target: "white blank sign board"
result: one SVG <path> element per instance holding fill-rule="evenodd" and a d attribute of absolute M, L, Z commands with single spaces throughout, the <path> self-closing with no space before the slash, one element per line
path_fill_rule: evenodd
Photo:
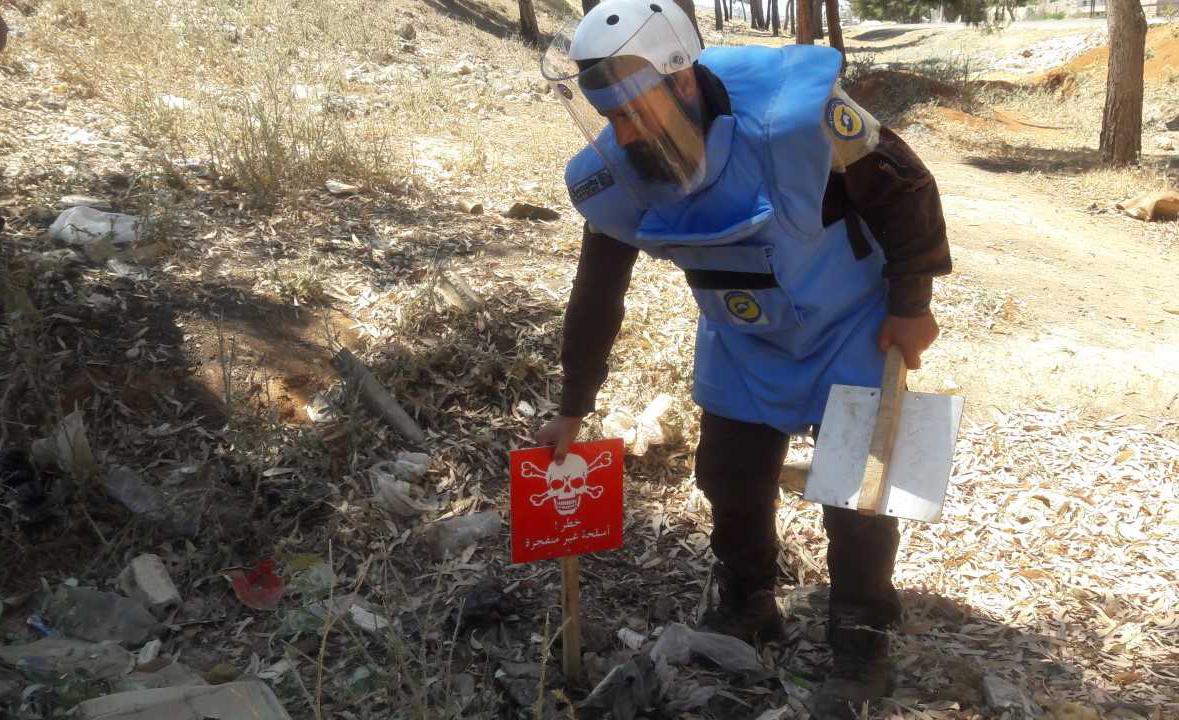
<path fill-rule="evenodd" d="M 930 522 L 940 519 L 952 465 L 953 453 L 963 406 L 963 397 L 905 391 L 902 397 L 901 412 L 881 506 L 882 514 Z M 803 498 L 826 505 L 856 509 L 879 403 L 880 389 L 840 385 L 832 385 Z"/>

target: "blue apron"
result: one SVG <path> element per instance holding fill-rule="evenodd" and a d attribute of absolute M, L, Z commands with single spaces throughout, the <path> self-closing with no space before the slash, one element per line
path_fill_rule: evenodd
<path fill-rule="evenodd" d="M 610 163 L 589 145 L 569 162 L 565 175 L 575 206 L 595 229 L 683 268 L 700 310 L 695 352 L 694 400 L 706 411 L 733 419 L 770 425 L 785 433 L 798 433 L 821 421 L 831 384 L 878 386 L 884 362 L 875 341 L 886 312 L 886 281 L 882 278 L 883 256 L 879 249 L 861 260 L 855 259 L 844 220 L 823 228 L 822 203 L 831 167 L 832 143 L 824 127 L 826 109 L 842 63 L 838 51 L 815 46 L 753 47 L 707 49 L 699 60 L 720 79 L 729 94 L 734 114 L 715 118 L 707 136 L 704 176 L 687 197 L 643 185 L 633 178 L 618 183 L 610 174 L 628 172 L 628 166 L 608 127 L 596 144 Z"/>

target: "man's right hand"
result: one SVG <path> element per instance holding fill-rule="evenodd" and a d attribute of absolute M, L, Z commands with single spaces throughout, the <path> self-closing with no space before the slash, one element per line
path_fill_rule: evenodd
<path fill-rule="evenodd" d="M 576 440 L 582 421 L 582 417 L 559 416 L 545 423 L 537 433 L 535 437 L 537 444 L 555 447 L 554 460 L 557 464 L 563 463 L 572 443 Z"/>

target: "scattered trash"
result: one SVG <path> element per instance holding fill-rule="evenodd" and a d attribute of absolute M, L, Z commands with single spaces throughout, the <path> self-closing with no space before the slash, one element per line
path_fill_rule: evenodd
<path fill-rule="evenodd" d="M 640 654 L 635 656 L 626 662 L 615 666 L 582 703 L 579 709 L 593 709 L 610 712 L 613 720 L 633 720 L 643 711 L 651 707 L 659 697 L 660 682 L 656 671 L 655 664 L 649 656 Z"/>
<path fill-rule="evenodd" d="M 424 513 L 436 510 L 438 504 L 423 499 L 424 492 L 421 488 L 401 478 L 411 476 L 420 470 L 424 473 L 425 465 L 419 466 L 401 461 L 383 461 L 369 469 L 370 484 L 373 494 L 385 508 L 399 517 L 406 518 L 416 517 Z"/>
<path fill-rule="evenodd" d="M 305 598 L 320 598 L 328 596 L 337 581 L 337 577 L 331 566 L 327 564 L 322 556 L 314 554 L 294 556 L 287 564 L 292 573 L 291 586 L 294 592 Z"/>
<path fill-rule="evenodd" d="M 637 418 L 625 410 L 614 410 L 602 420 L 603 432 L 607 437 L 621 437 L 626 445 L 629 453 L 640 457 L 646 453 L 650 445 L 662 444 L 665 440 L 665 433 L 660 419 L 671 406 L 673 399 L 670 395 L 662 394 L 653 399 Z"/>
<path fill-rule="evenodd" d="M 72 711 L 73 715 L 84 720 L 155 720 L 166 717 L 170 720 L 204 720 L 208 718 L 249 718 L 253 720 L 290 720 L 290 716 L 267 685 L 258 681 L 244 681 L 211 686 L 168 687 L 119 693 L 92 699 L 80 704 Z"/>
<path fill-rule="evenodd" d="M 1004 714 L 1010 720 L 1029 720 L 1042 717 L 1045 713 L 1026 693 L 1004 679 L 996 675 L 985 675 L 982 679 L 982 690 L 985 702 L 991 709 Z"/>
<path fill-rule="evenodd" d="M 186 665 L 178 661 L 167 662 L 163 666 L 150 670 L 139 668 L 119 680 L 114 684 L 113 689 L 118 692 L 124 692 L 172 687 L 189 686 L 203 686 L 208 684 L 200 674 Z"/>
<path fill-rule="evenodd" d="M 104 485 L 108 495 L 136 515 L 155 515 L 163 512 L 166 504 L 163 496 L 159 491 L 145 483 L 137 472 L 127 466 L 113 466 L 107 472 Z"/>
<path fill-rule="evenodd" d="M 108 213 L 82 204 L 63 211 L 52 224 L 49 229 L 52 239 L 71 245 L 84 247 L 98 241 L 105 241 L 117 247 L 132 245 L 138 238 L 139 218 L 119 213 Z"/>
<path fill-rule="evenodd" d="M 61 585 L 46 600 L 45 615 L 55 628 L 67 636 L 93 642 L 112 641 L 132 646 L 139 646 L 159 632 L 160 626 L 154 617 L 137 601 L 117 594 L 89 588 Z"/>
<path fill-rule="evenodd" d="M 484 205 L 479 202 L 473 202 L 465 200 L 459 200 L 456 207 L 462 212 L 466 214 L 479 215 L 483 214 L 484 210 Z"/>
<path fill-rule="evenodd" d="M 130 597 L 139 600 L 158 618 L 162 618 L 180 606 L 181 600 L 178 590 L 159 556 L 152 554 L 142 554 L 132 560 L 119 577 L 119 585 L 121 590 Z"/>
<path fill-rule="evenodd" d="M 646 636 L 627 627 L 618 629 L 617 636 L 620 642 L 626 647 L 632 650 L 639 650 L 646 641 Z"/>
<path fill-rule="evenodd" d="M 403 410 L 396 400 L 380 383 L 367 367 L 348 350 L 344 348 L 339 351 L 333 360 L 333 364 L 349 386 L 359 397 L 363 404 L 387 422 L 408 439 L 416 443 L 424 443 L 425 435 L 414 420 Z"/>
<path fill-rule="evenodd" d="M 522 202 L 516 202 L 506 211 L 505 216 L 512 219 L 524 219 L 542 221 L 554 221 L 560 219 L 560 213 L 555 210 Z"/>
<path fill-rule="evenodd" d="M 51 436 L 32 442 L 31 455 L 33 463 L 40 468 L 61 470 L 82 483 L 98 474 L 98 467 L 88 441 L 85 420 L 81 410 L 77 410 L 63 418 Z"/>
<path fill-rule="evenodd" d="M 436 559 L 441 559 L 448 555 L 454 555 L 467 546 L 498 533 L 502 525 L 502 519 L 496 511 L 484 511 L 468 515 L 456 517 L 431 523 L 423 529 L 423 536 L 431 554 Z"/>
<path fill-rule="evenodd" d="M 379 633 L 388 628 L 390 623 L 388 619 L 371 611 L 358 603 L 354 603 L 349 610 L 350 617 L 355 624 L 363 630 L 372 633 Z"/>
<path fill-rule="evenodd" d="M 99 679 L 115 678 L 131 672 L 135 665 L 135 659 L 132 654 L 113 642 L 93 643 L 67 638 L 45 638 L 29 644 L 0 646 L 0 662 L 31 677 L 41 679 L 55 679 L 76 673 Z"/>
<path fill-rule="evenodd" d="M 285 587 L 281 578 L 273 572 L 274 561 L 269 558 L 259 563 L 257 568 L 249 570 L 238 568 L 222 571 L 222 575 L 230 579 L 235 596 L 247 607 L 258 610 L 273 610 L 284 595 Z"/>
<path fill-rule="evenodd" d="M 773 675 L 762 665 L 755 649 L 744 641 L 730 636 L 694 630 L 681 623 L 671 623 L 665 627 L 649 654 L 652 660 L 664 659 L 669 665 L 686 665 L 692 656 L 703 657 L 727 672 L 743 675 L 750 683 Z"/>
<path fill-rule="evenodd" d="M 345 183 L 337 180 L 330 179 L 325 182 L 325 188 L 330 194 L 338 196 L 344 196 L 356 194 L 362 189 L 359 186 Z"/>
<path fill-rule="evenodd" d="M 464 59 L 455 64 L 451 69 L 451 74 L 462 76 L 472 74 L 475 70 L 475 66 L 469 61 Z"/>
<path fill-rule="evenodd" d="M 32 614 L 26 620 L 26 624 L 43 637 L 59 637 L 60 633 L 51 627 L 47 621 L 39 614 Z"/>
<path fill-rule="evenodd" d="M 1172 190 L 1146 193 L 1121 203 L 1115 205 L 1116 209 L 1135 219 L 1147 221 L 1179 219 L 1179 192 Z"/>

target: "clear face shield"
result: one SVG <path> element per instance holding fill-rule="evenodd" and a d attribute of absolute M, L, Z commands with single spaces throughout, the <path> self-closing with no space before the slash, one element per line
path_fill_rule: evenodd
<path fill-rule="evenodd" d="M 677 45 L 675 32 L 662 13 L 656 13 L 606 57 L 578 61 L 569 55 L 578 20 L 571 21 L 557 33 L 542 60 L 542 72 L 584 135 L 604 160 L 615 179 L 629 186 L 643 200 L 687 195 L 699 184 L 705 173 L 705 143 L 701 105 L 688 50 Z M 635 46 L 645 32 L 660 38 L 659 67 L 635 53 Z"/>

